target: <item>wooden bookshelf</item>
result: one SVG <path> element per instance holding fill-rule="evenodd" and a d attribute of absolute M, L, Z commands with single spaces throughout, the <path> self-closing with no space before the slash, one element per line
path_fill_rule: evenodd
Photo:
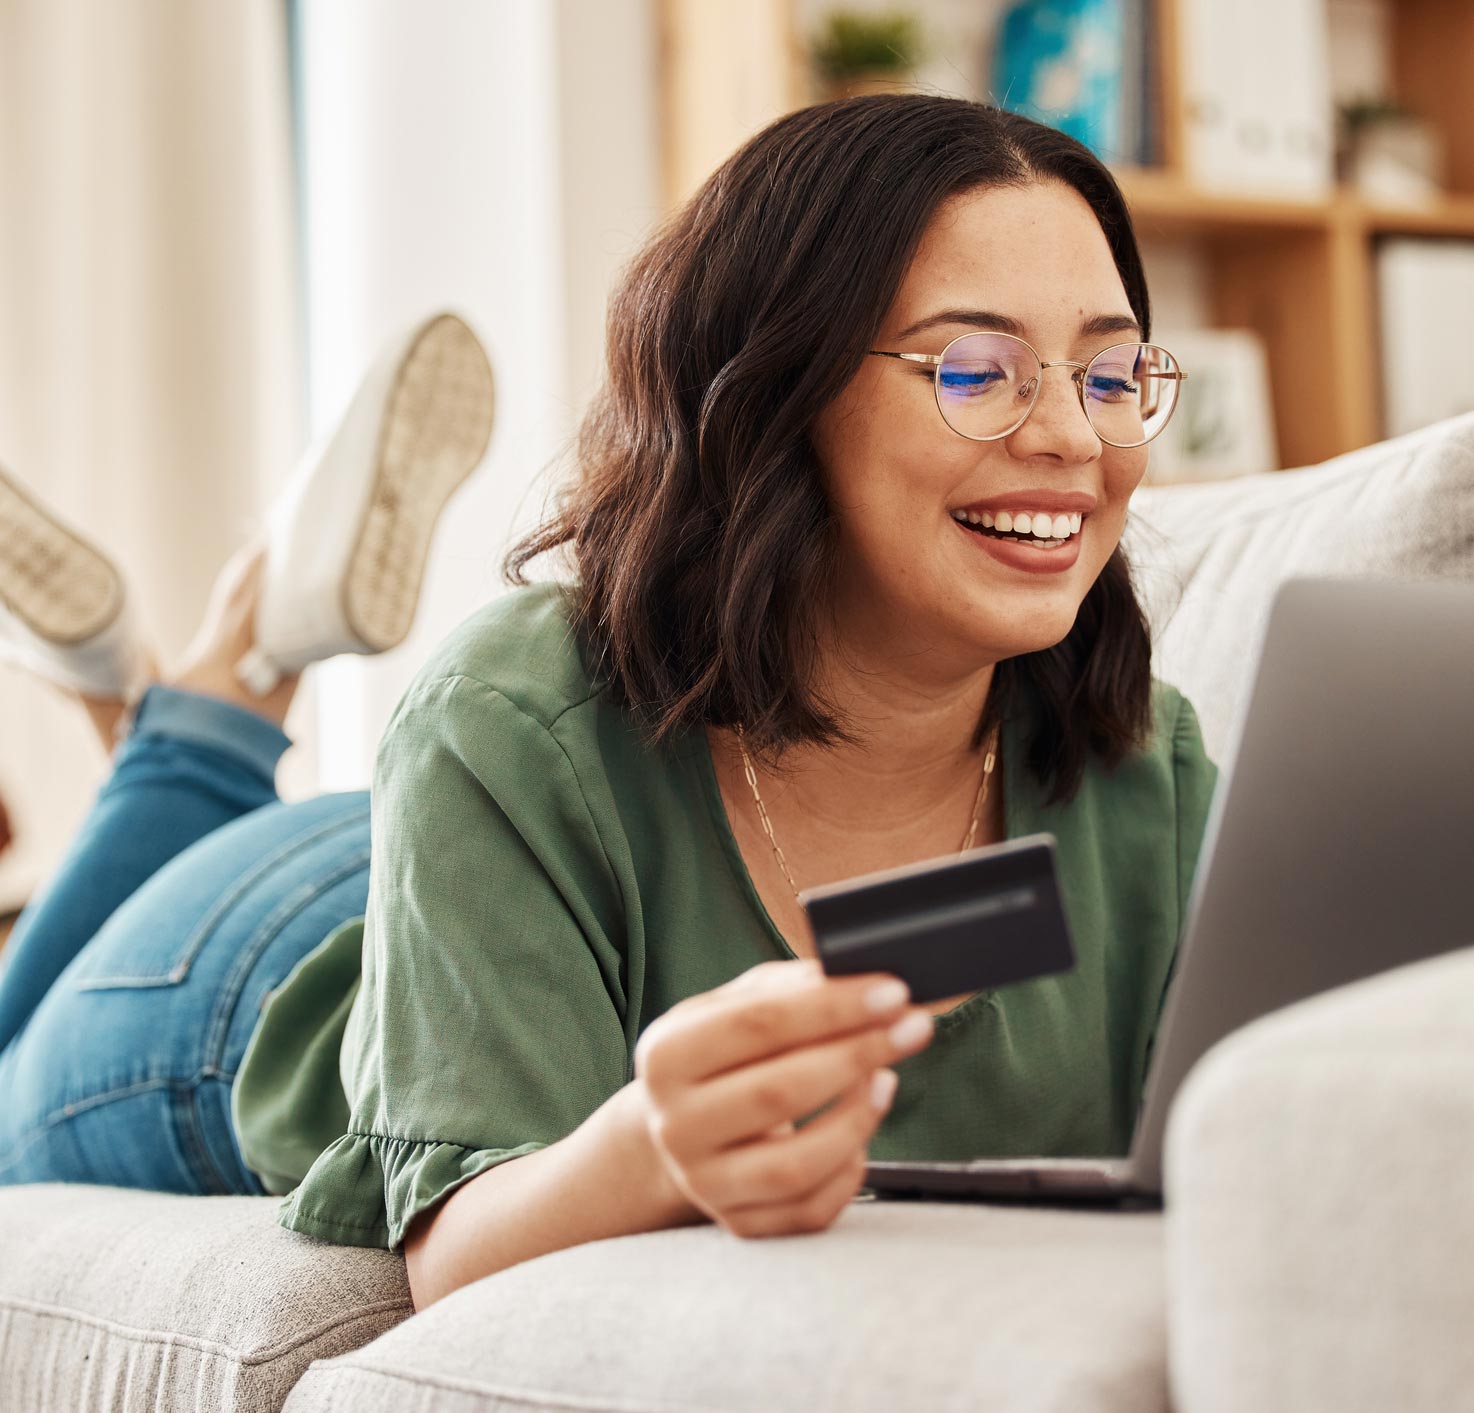
<path fill-rule="evenodd" d="M 1156 0 L 1158 70 L 1156 87 L 1161 166 L 1115 169 L 1142 240 L 1190 243 L 1206 270 L 1209 309 L 1215 326 L 1251 328 L 1264 340 L 1273 378 L 1297 389 L 1294 403 L 1280 397 L 1274 409 L 1281 464 L 1304 466 L 1381 438 L 1380 372 L 1376 349 L 1375 252 L 1380 238 L 1402 235 L 1474 239 L 1474 95 L 1467 77 L 1474 72 L 1474 5 L 1467 0 L 1390 0 L 1394 91 L 1439 128 L 1446 146 L 1449 194 L 1428 208 L 1387 208 L 1368 203 L 1347 189 L 1323 199 L 1297 200 L 1269 193 L 1232 195 L 1194 189 L 1186 175 L 1183 81 L 1177 63 L 1178 0 Z M 767 121 L 810 100 L 793 0 L 754 0 L 741 6 L 715 5 L 706 0 L 661 0 L 666 126 L 682 134 L 678 160 L 667 149 L 666 194 L 671 205 L 685 199 L 710 170 Z M 768 38 L 755 46 L 755 30 Z"/>
<path fill-rule="evenodd" d="M 1474 70 L 1474 7 L 1465 0 L 1389 0 L 1394 91 L 1437 125 L 1447 146 L 1449 194 L 1426 209 L 1377 207 L 1344 188 L 1324 199 L 1295 200 L 1273 195 L 1232 195 L 1196 190 L 1187 178 L 1184 82 L 1178 64 L 1178 0 L 1154 0 L 1158 31 L 1157 116 L 1163 160 L 1159 168 L 1117 170 L 1140 237 L 1192 241 L 1207 263 L 1212 318 L 1219 326 L 1252 328 L 1265 342 L 1272 376 L 1282 384 L 1293 374 L 1296 400 L 1277 399 L 1274 412 L 1281 464 L 1303 465 L 1377 441 L 1382 434 L 1379 357 L 1364 352 L 1377 349 L 1375 262 L 1377 240 L 1388 235 L 1474 238 L 1474 105 L 1466 76 Z"/>

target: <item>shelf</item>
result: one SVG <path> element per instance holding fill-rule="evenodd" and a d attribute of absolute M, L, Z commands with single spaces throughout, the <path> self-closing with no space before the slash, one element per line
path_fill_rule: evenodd
<path fill-rule="evenodd" d="M 1342 203 L 1347 219 L 1357 224 L 1369 235 L 1434 235 L 1474 237 L 1474 195 L 1444 196 L 1441 201 L 1428 207 L 1388 207 L 1369 205 L 1348 196 Z"/>
<path fill-rule="evenodd" d="M 1195 188 L 1186 176 L 1189 101 L 1179 54 L 1180 0 L 1146 0 L 1157 26 L 1153 76 L 1161 166 L 1112 169 L 1130 205 L 1137 237 L 1152 247 L 1146 259 L 1188 257 L 1206 324 L 1254 331 L 1264 343 L 1272 376 L 1296 392 L 1273 409 L 1280 456 L 1286 466 L 1310 465 L 1377 440 L 1382 426 L 1376 274 L 1378 243 L 1391 235 L 1474 239 L 1474 126 L 1468 76 L 1474 69 L 1474 0 L 1388 0 L 1389 96 L 1410 98 L 1444 141 L 1449 194 L 1426 207 L 1392 207 L 1369 201 L 1344 185 L 1311 199 L 1267 191 L 1211 192 Z M 683 201 L 711 169 L 762 123 L 805 102 L 805 63 L 795 18 L 797 0 L 751 0 L 740 7 L 703 0 L 659 0 L 663 21 L 662 67 L 668 149 L 665 164 L 670 202 Z"/>
<path fill-rule="evenodd" d="M 1194 188 L 1172 173 L 1142 168 L 1123 168 L 1113 171 L 1131 209 L 1138 236 L 1176 236 L 1206 234 L 1249 227 L 1270 230 L 1322 230 L 1329 224 L 1332 202 L 1319 198 L 1300 199 L 1271 195 L 1262 196 L 1209 192 Z"/>
<path fill-rule="evenodd" d="M 1366 236 L 1396 234 L 1474 237 L 1474 195 L 1448 195 L 1425 207 L 1395 207 L 1369 203 L 1346 189 L 1325 198 L 1296 199 L 1282 196 L 1222 193 L 1199 190 L 1169 172 L 1140 168 L 1119 168 L 1113 171 L 1130 205 L 1139 236 L 1182 236 L 1242 233 L 1246 228 L 1266 231 L 1320 231 L 1336 226 Z"/>

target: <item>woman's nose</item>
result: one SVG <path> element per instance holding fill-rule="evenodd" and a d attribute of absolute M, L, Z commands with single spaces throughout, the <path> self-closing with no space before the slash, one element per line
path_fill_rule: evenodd
<path fill-rule="evenodd" d="M 1099 454 L 1102 444 L 1088 420 L 1081 404 L 1077 379 L 1083 377 L 1083 370 L 1058 366 L 1045 370 L 1041 378 L 1038 396 L 1028 418 L 1007 440 L 1011 454 L 1020 459 L 1042 454 L 1052 454 L 1071 463 L 1088 460 Z"/>

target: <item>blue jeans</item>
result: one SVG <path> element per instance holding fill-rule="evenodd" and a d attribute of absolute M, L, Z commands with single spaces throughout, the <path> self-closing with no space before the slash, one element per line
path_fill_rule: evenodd
<path fill-rule="evenodd" d="M 144 696 L 93 807 L 55 876 L 25 910 L 0 958 L 0 1184 L 51 1181 L 97 1183 L 184 1193 L 263 1194 L 264 1188 L 242 1160 L 230 1116 L 230 1087 L 266 995 L 340 923 L 365 913 L 369 859 L 369 793 L 344 793 L 284 804 L 274 789 L 275 766 L 291 741 L 266 718 L 216 698 L 154 685 Z"/>

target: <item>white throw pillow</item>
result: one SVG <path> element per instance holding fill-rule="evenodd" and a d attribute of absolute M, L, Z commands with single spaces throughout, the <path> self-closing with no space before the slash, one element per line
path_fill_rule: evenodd
<path fill-rule="evenodd" d="M 1177 686 L 1197 709 L 1209 755 L 1220 762 L 1247 698 L 1274 594 L 1285 579 L 1303 577 L 1474 580 L 1474 416 L 1471 412 L 1307 468 L 1250 475 L 1222 482 L 1139 487 L 1122 535 L 1139 596 L 1152 626 L 1155 675 Z M 1376 669 L 1376 644 L 1368 643 L 1368 671 Z"/>

